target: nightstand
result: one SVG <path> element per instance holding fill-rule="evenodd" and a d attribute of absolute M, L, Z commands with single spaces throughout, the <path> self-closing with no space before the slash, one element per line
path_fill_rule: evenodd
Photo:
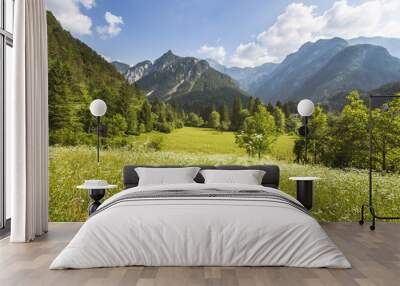
<path fill-rule="evenodd" d="M 84 184 L 81 185 L 76 187 L 79 189 L 83 189 L 88 190 L 89 195 L 92 200 L 93 200 L 90 205 L 89 204 L 88 211 L 89 215 L 90 215 L 97 210 L 97 209 L 101 204 L 100 200 L 104 197 L 106 190 L 115 188 L 118 186 L 116 185 L 105 185 L 99 186 Z"/>
<path fill-rule="evenodd" d="M 305 208 L 309 210 L 312 209 L 313 205 L 313 182 L 320 179 L 319 177 L 290 177 L 289 180 L 296 181 L 297 185 L 297 200 L 301 203 L 302 203 Z"/>

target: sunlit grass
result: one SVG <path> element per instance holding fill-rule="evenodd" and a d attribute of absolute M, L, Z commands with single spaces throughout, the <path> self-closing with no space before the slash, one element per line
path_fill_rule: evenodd
<path fill-rule="evenodd" d="M 95 148 L 79 147 L 75 148 L 54 147 L 50 149 L 50 220 L 55 221 L 84 221 L 87 216 L 88 196 L 86 192 L 75 188 L 86 179 L 95 178 L 105 179 L 110 183 L 117 184 L 118 188 L 108 193 L 108 196 L 122 189 L 122 169 L 125 164 L 142 164 L 146 165 L 155 164 L 166 165 L 170 164 L 185 165 L 195 164 L 212 165 L 236 164 L 240 165 L 263 164 L 278 164 L 281 169 L 281 190 L 295 196 L 295 183 L 287 179 L 291 176 L 306 175 L 318 176 L 323 179 L 315 184 L 315 201 L 312 213 L 319 221 L 354 221 L 358 220 L 360 205 L 367 200 L 368 177 L 366 171 L 352 170 L 335 170 L 320 166 L 307 166 L 268 159 L 252 159 L 243 154 L 237 153 L 210 154 L 183 152 L 173 152 L 163 151 L 159 152 L 124 150 L 109 150 L 101 152 L 101 164 L 97 165 Z M 374 181 L 378 191 L 376 195 L 376 205 L 380 215 L 392 215 L 400 211 L 400 179 L 398 175 L 387 175 L 383 177 L 375 174 Z"/>
<path fill-rule="evenodd" d="M 156 137 L 163 137 L 163 151 L 167 151 L 179 153 L 212 154 L 229 154 L 246 155 L 244 149 L 239 148 L 235 142 L 234 132 L 220 132 L 214 129 L 206 128 L 198 128 L 187 127 L 178 129 L 169 134 L 167 134 L 156 132 L 146 133 L 136 137 L 131 137 L 132 141 L 140 145 Z M 287 135 L 279 135 L 272 147 L 271 156 L 280 160 L 294 161 L 293 150 L 295 136 Z"/>
<path fill-rule="evenodd" d="M 272 157 L 278 160 L 292 162 L 294 161 L 295 157 L 293 153 L 293 148 L 295 143 L 296 137 L 297 136 L 291 135 L 285 135 L 287 134 L 278 136 L 271 149 L 271 157 Z"/>
<path fill-rule="evenodd" d="M 136 142 L 142 143 L 152 138 L 162 136 L 163 138 L 163 151 L 168 151 L 180 153 L 191 153 L 214 154 L 236 154 L 245 155 L 245 151 L 239 148 L 235 143 L 234 132 L 220 132 L 214 129 L 206 128 L 198 128 L 184 127 L 186 128 L 176 129 L 171 134 L 167 134 L 156 132 L 142 134 L 136 138 Z"/>

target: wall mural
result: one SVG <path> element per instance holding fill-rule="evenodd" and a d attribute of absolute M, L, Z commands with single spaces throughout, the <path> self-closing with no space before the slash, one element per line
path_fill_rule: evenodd
<path fill-rule="evenodd" d="M 238 3 L 238 8 L 227 9 L 226 16 L 215 13 L 222 3 L 231 6 L 231 1 L 194 1 L 193 7 L 173 1 L 139 1 L 106 3 L 91 1 L 64 1 L 48 0 L 49 94 L 50 188 L 50 220 L 55 221 L 79 221 L 87 219 L 88 194 L 75 188 L 86 179 L 105 179 L 119 188 L 108 192 L 108 196 L 122 189 L 122 167 L 127 164 L 191 165 L 256 164 L 277 163 L 282 169 L 281 189 L 294 196 L 296 187 L 289 176 L 308 175 L 323 178 L 315 184 L 314 216 L 321 221 L 359 221 L 360 206 L 368 199 L 369 139 L 368 135 L 369 95 L 383 96 L 400 94 L 400 41 L 399 18 L 389 10 L 389 4 L 400 6 L 396 1 L 386 1 L 379 9 L 371 8 L 373 1 L 331 1 L 330 6 L 313 0 L 315 7 L 296 2 L 288 5 L 265 3 Z M 373 135 L 373 177 L 376 204 L 382 215 L 393 215 L 400 211 L 400 98 L 379 98 L 372 103 Z M 304 139 L 298 132 L 303 123 L 297 111 L 297 102 L 306 98 L 314 102 L 316 108 L 308 121 L 307 164 L 304 164 Z M 107 110 L 98 123 L 88 108 L 94 99 L 102 99 L 107 105 Z M 359 23 L 358 19 L 368 11 L 381 20 Z M 249 22 L 239 28 L 233 19 L 240 14 Z M 100 136 L 100 163 L 96 160 L 97 131 Z M 239 38 L 250 29 L 260 34 L 251 37 Z M 196 49 L 187 48 L 201 40 L 205 42 Z M 72 5 L 74 9 L 64 9 L 63 5 Z M 267 12 L 273 6 L 278 13 Z M 67 13 L 77 13 L 75 19 Z M 249 5 L 243 11 L 240 5 Z M 141 19 L 153 14 L 153 18 Z"/>

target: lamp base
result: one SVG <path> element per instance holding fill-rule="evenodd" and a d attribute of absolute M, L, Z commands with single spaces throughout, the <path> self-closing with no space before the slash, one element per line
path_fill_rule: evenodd
<path fill-rule="evenodd" d="M 89 205 L 88 210 L 89 215 L 90 215 L 96 211 L 97 209 L 101 204 L 100 200 L 104 197 L 105 193 L 105 189 L 92 189 L 90 190 L 89 191 L 89 195 L 93 202 Z"/>

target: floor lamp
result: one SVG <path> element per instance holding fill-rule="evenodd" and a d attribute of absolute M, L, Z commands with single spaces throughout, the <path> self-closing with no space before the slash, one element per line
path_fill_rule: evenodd
<path fill-rule="evenodd" d="M 372 223 L 369 230 L 375 230 L 376 219 L 398 220 L 400 217 L 388 217 L 380 216 L 377 214 L 373 205 L 373 185 L 372 187 L 373 180 L 372 176 L 373 144 L 372 134 L 373 130 L 372 109 L 372 101 L 377 98 L 381 99 L 385 98 L 389 99 L 400 98 L 400 95 L 369 95 L 369 117 L 368 122 L 369 144 L 369 191 L 368 204 L 363 204 L 361 207 L 361 218 L 359 222 L 362 226 L 364 223 L 364 209 L 366 208 L 370 211 L 372 218 Z M 385 105 L 384 107 L 387 111 L 388 107 L 389 106 Z"/>
<path fill-rule="evenodd" d="M 307 139 L 308 127 L 308 119 L 313 113 L 315 108 L 313 103 L 311 100 L 307 99 L 302 99 L 298 104 L 297 108 L 298 112 L 304 119 L 304 132 L 298 132 L 303 134 L 304 134 L 305 143 L 304 162 L 306 164 L 308 159 L 307 158 L 308 149 L 307 148 L 307 143 L 308 137 Z"/>
<path fill-rule="evenodd" d="M 99 164 L 100 160 L 99 158 L 100 142 L 100 118 L 105 114 L 107 110 L 107 106 L 105 102 L 103 100 L 99 99 L 95 99 L 95 100 L 91 102 L 90 107 L 90 111 L 92 115 L 96 117 L 97 127 L 96 131 L 97 135 L 97 161 Z"/>

